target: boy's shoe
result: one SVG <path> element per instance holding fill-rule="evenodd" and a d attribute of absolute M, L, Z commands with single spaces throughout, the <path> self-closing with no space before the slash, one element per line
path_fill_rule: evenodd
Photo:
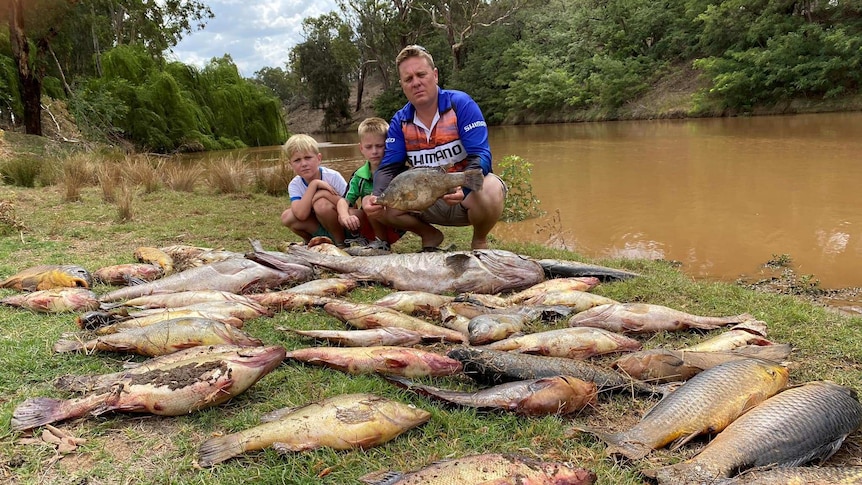
<path fill-rule="evenodd" d="M 363 247 L 351 247 L 346 250 L 347 253 L 354 256 L 369 256 L 386 255 L 392 253 L 388 242 L 378 239 L 376 239 Z"/>
<path fill-rule="evenodd" d="M 366 245 L 366 248 L 371 249 L 384 251 L 389 252 L 391 251 L 390 244 L 386 241 L 382 240 L 376 237 L 375 240 Z"/>
<path fill-rule="evenodd" d="M 355 246 L 364 247 L 369 245 L 368 239 L 363 236 L 359 235 L 360 236 L 345 239 L 345 243 L 349 246 Z"/>

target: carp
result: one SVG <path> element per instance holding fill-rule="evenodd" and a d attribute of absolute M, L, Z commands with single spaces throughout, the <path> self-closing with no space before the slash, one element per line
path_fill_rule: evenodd
<path fill-rule="evenodd" d="M 58 287 L 44 290 L 38 290 L 33 292 L 11 295 L 0 299 L 0 304 L 16 307 L 40 313 L 83 312 L 96 310 L 101 306 L 96 294 L 87 288 L 69 287 Z"/>
<path fill-rule="evenodd" d="M 11 424 L 12 429 L 20 431 L 64 420 L 90 415 L 97 416 L 110 411 L 153 414 L 167 416 L 178 416 L 223 403 L 243 392 L 279 365 L 283 358 L 285 350 L 279 346 L 270 346 L 258 351 L 221 357 L 207 361 L 193 362 L 164 370 L 156 369 L 116 380 L 108 389 L 78 398 L 65 400 L 42 397 L 28 399 L 14 409 Z"/>
<path fill-rule="evenodd" d="M 152 294 L 194 290 L 219 290 L 239 294 L 250 293 L 310 280 L 313 276 L 312 268 L 301 265 L 292 265 L 292 271 L 278 270 L 260 264 L 248 259 L 235 258 L 178 272 L 155 281 L 118 289 L 101 296 L 101 302 L 114 302 Z"/>
<path fill-rule="evenodd" d="M 520 303 L 532 297 L 551 292 L 574 290 L 581 291 L 588 291 L 598 285 L 600 281 L 595 277 L 570 277 L 566 278 L 551 278 L 519 292 L 510 295 L 504 299 L 509 304 L 513 304 Z"/>
<path fill-rule="evenodd" d="M 787 384 L 788 370 L 777 363 L 753 359 L 745 359 L 725 363 L 698 374 L 660 401 L 631 429 L 611 434 L 585 427 L 575 429 L 595 434 L 609 445 L 607 454 L 622 454 L 631 460 L 643 458 L 653 450 L 673 442 L 672 449 L 676 449 L 697 436 L 706 433 L 718 433 L 744 413 L 778 392 Z"/>
<path fill-rule="evenodd" d="M 333 330 L 299 330 L 280 327 L 276 329 L 287 331 L 298 335 L 325 341 L 343 346 L 354 347 L 389 346 L 403 346 L 408 347 L 419 343 L 424 339 L 421 333 L 412 330 L 396 327 L 385 327 L 362 330 L 349 330 L 345 331 Z"/>
<path fill-rule="evenodd" d="M 164 251 L 158 248 L 145 246 L 143 247 L 138 247 L 133 254 L 136 260 L 143 263 L 153 264 L 159 266 L 163 271 L 165 275 L 169 275 L 173 273 L 174 267 L 174 262 L 172 257 Z"/>
<path fill-rule="evenodd" d="M 454 297 L 442 295 L 421 291 L 407 291 L 395 291 L 375 301 L 374 304 L 380 306 L 389 308 L 410 315 L 423 315 L 433 319 L 440 319 L 440 308 L 453 300 Z"/>
<path fill-rule="evenodd" d="M 730 480 L 717 482 L 722 485 L 852 485 L 862 483 L 862 466 L 835 466 L 779 467 L 775 468 L 771 467 L 748 470 Z"/>
<path fill-rule="evenodd" d="M 310 295 L 333 297 L 344 295 L 356 288 L 358 284 L 356 280 L 345 278 L 323 278 L 312 280 L 284 290 L 282 290 L 291 293 L 300 293 Z"/>
<path fill-rule="evenodd" d="M 170 353 L 194 346 L 207 345 L 230 344 L 244 346 L 259 346 L 264 344 L 258 339 L 253 338 L 234 327 L 217 321 L 199 318 L 180 318 L 160 322 L 146 327 L 131 329 L 86 341 L 61 339 L 54 346 L 54 352 L 91 351 L 108 351 L 132 353 L 151 357 Z"/>
<path fill-rule="evenodd" d="M 537 259 L 536 262 L 541 265 L 545 273 L 548 278 L 569 277 L 597 277 L 601 282 L 612 281 L 621 281 L 640 276 L 639 274 L 623 270 L 597 265 L 590 264 L 574 261 L 551 259 Z"/>
<path fill-rule="evenodd" d="M 609 353 L 641 350 L 641 343 L 629 337 L 598 328 L 582 327 L 573 327 L 534 333 L 521 336 L 515 336 L 489 344 L 483 347 L 488 349 L 510 351 L 576 359 L 584 359 Z"/>
<path fill-rule="evenodd" d="M 460 172 L 447 172 L 434 168 L 414 168 L 402 172 L 393 178 L 385 190 L 376 200 L 377 204 L 404 211 L 422 211 L 430 207 L 441 197 L 457 187 L 462 186 L 470 190 L 481 190 L 484 180 L 484 174 L 481 168 L 471 169 Z"/>
<path fill-rule="evenodd" d="M 211 302 L 234 301 L 246 303 L 255 302 L 246 295 L 240 295 L 230 292 L 218 290 L 191 290 L 189 291 L 180 291 L 168 293 L 160 293 L 142 296 L 135 298 L 112 304 L 103 304 L 103 308 L 131 307 L 143 309 L 164 308 L 172 308 L 183 307 L 200 303 Z"/>
<path fill-rule="evenodd" d="M 694 345 L 686 347 L 680 350 L 701 351 L 708 351 L 731 350 L 737 347 L 749 345 L 768 346 L 775 343 L 765 338 L 767 329 L 765 322 L 755 320 L 751 320 L 734 326 L 728 330 L 720 334 Z"/>
<path fill-rule="evenodd" d="M 148 263 L 127 263 L 107 266 L 98 269 L 92 273 L 94 281 L 104 284 L 111 285 L 127 285 L 135 283 L 152 281 L 162 277 L 165 274 L 163 268 L 157 265 Z"/>
<path fill-rule="evenodd" d="M 528 257 L 501 250 L 482 250 L 447 252 L 399 253 L 375 256 L 334 256 L 316 253 L 298 245 L 288 247 L 289 254 L 312 264 L 360 281 L 375 281 L 398 290 L 415 290 L 438 294 L 456 293 L 473 293 L 492 294 L 509 291 L 520 291 L 544 280 L 544 273 L 541 267 Z"/>
<path fill-rule="evenodd" d="M 496 384 L 513 381 L 535 379 L 560 375 L 568 375 L 586 381 L 595 383 L 599 392 L 617 391 L 621 392 L 630 391 L 645 394 L 655 394 L 660 393 L 655 387 L 585 361 L 581 361 L 565 358 L 516 353 L 471 347 L 459 347 L 449 351 L 446 355 L 462 362 L 463 373 L 479 383 Z"/>
<path fill-rule="evenodd" d="M 0 288 L 9 288 L 21 291 L 34 291 L 62 287 L 74 287 L 91 288 L 93 281 L 90 272 L 81 266 L 73 265 L 40 265 L 25 269 L 7 278 L 0 283 Z"/>
<path fill-rule="evenodd" d="M 660 484 L 693 483 L 714 483 L 750 468 L 769 466 L 794 467 L 813 462 L 822 463 L 839 449 L 847 436 L 862 425 L 862 409 L 856 391 L 829 381 L 813 381 L 799 386 L 788 388 L 755 407 L 734 421 L 692 458 L 681 463 L 643 472 L 649 476 L 657 479 Z"/>
<path fill-rule="evenodd" d="M 486 410 L 492 409 L 509 411 L 526 416 L 565 415 L 578 412 L 589 406 L 595 406 L 597 393 L 595 383 L 585 381 L 569 376 L 556 376 L 530 380 L 510 382 L 472 392 L 444 390 L 432 386 L 415 383 L 407 379 L 387 375 L 387 380 L 423 396 L 429 396 L 455 405 Z"/>
<path fill-rule="evenodd" d="M 335 396 L 316 403 L 311 403 L 297 409 L 285 408 L 262 417 L 263 424 L 238 432 L 208 439 L 200 445 L 198 453 L 198 464 L 203 467 L 209 467 L 246 452 L 263 449 L 271 446 L 280 452 L 298 452 L 326 447 L 338 450 L 365 449 L 390 441 L 405 432 L 428 421 L 431 416 L 429 412 L 372 394 L 360 393 Z"/>
<path fill-rule="evenodd" d="M 523 330 L 527 317 L 523 315 L 513 314 L 487 314 L 485 315 L 479 315 L 473 318 L 468 322 L 467 331 L 470 344 L 475 345 L 480 345 L 501 340 L 515 334 L 519 333 Z"/>
<path fill-rule="evenodd" d="M 615 300 L 599 295 L 587 292 L 575 290 L 568 290 L 545 293 L 533 296 L 524 300 L 522 304 L 529 305 L 565 306 L 572 309 L 576 313 L 583 312 L 589 309 L 602 305 L 614 304 L 619 303 Z M 608 330 L 613 330 L 609 327 Z"/>
<path fill-rule="evenodd" d="M 602 328 L 615 332 L 626 333 L 650 333 L 662 331 L 674 331 L 692 328 L 711 330 L 727 324 L 743 322 L 756 319 L 748 313 L 733 316 L 721 317 L 698 316 L 663 306 L 643 303 L 614 303 L 597 306 L 572 316 L 569 321 L 569 325 L 573 327 L 582 326 Z"/>
<path fill-rule="evenodd" d="M 452 342 L 461 343 L 466 341 L 467 337 L 461 333 L 391 309 L 375 305 L 342 301 L 334 301 L 323 305 L 324 310 L 329 314 L 358 329 L 366 329 L 384 327 L 398 327 L 416 331 L 422 334 L 423 338 L 430 339 L 434 338 Z"/>
<path fill-rule="evenodd" d="M 439 485 L 474 484 L 503 485 L 507 484 L 582 485 L 592 485 L 597 478 L 594 472 L 563 462 L 550 462 L 513 454 L 481 454 L 439 461 L 417 471 L 406 473 L 396 472 L 372 473 L 360 478 L 361 482 L 371 485 Z"/>
<path fill-rule="evenodd" d="M 454 359 L 433 352 L 417 349 L 393 346 L 373 346 L 344 348 L 336 347 L 319 347 L 301 348 L 288 352 L 285 358 L 315 365 L 320 365 L 352 374 L 362 374 L 375 373 L 410 377 L 433 376 L 446 376 L 455 374 L 461 371 L 461 363 Z"/>
<path fill-rule="evenodd" d="M 706 369 L 714 367 L 728 361 L 750 358 L 756 358 L 778 362 L 785 361 L 791 351 L 791 346 L 786 344 L 767 346 L 752 346 L 738 347 L 731 351 L 699 351 L 656 349 L 645 350 L 626 355 L 616 360 L 611 366 L 636 379 L 657 383 L 662 383 L 687 380 Z"/>

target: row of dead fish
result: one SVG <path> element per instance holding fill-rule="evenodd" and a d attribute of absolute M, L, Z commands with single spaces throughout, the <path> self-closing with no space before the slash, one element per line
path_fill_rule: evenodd
<path fill-rule="evenodd" d="M 486 409 L 505 409 L 527 415 L 575 413 L 596 404 L 597 394 L 608 391 L 664 393 L 658 382 L 686 381 L 661 401 L 631 430 L 616 433 L 580 427 L 609 443 L 609 453 L 636 459 L 669 444 L 678 447 L 700 434 L 721 433 L 699 454 L 684 463 L 644 472 L 662 483 L 711 483 L 755 467 L 735 480 L 761 480 L 774 471 L 757 467 L 801 465 L 830 457 L 862 419 L 855 391 L 829 382 L 814 382 L 787 389 L 787 370 L 776 363 L 786 359 L 791 348 L 765 340 L 765 325 L 746 314 L 727 317 L 701 317 L 657 305 L 620 303 L 588 292 L 599 282 L 635 276 L 607 268 L 548 260 L 534 260 L 502 251 L 376 256 L 356 258 L 290 246 L 285 253 L 268 251 L 253 243 L 254 252 L 242 259 L 292 276 L 270 278 L 256 268 L 255 281 L 216 286 L 212 279 L 245 272 L 255 266 L 230 262 L 235 256 L 177 272 L 171 276 L 109 292 L 77 319 L 80 327 L 102 333 L 94 342 L 58 343 L 57 350 L 81 349 L 127 351 L 101 346 L 105 338 L 140 330 L 151 343 L 154 335 L 182 333 L 159 328 L 210 317 L 186 316 L 141 324 L 139 319 L 213 301 L 247 299 L 265 310 L 247 318 L 271 316 L 272 312 L 320 307 L 356 330 L 284 330 L 348 347 L 308 347 L 285 352 L 277 360 L 294 360 L 355 373 L 378 373 L 396 385 L 451 404 Z M 198 462 L 207 467 L 246 451 L 272 446 L 286 452 L 328 445 L 340 449 L 374 446 L 424 422 L 420 411 L 373 395 L 351 395 L 311 404 L 299 416 L 286 411 L 257 428 L 202 443 Z M 211 398 L 170 408 L 150 399 L 111 408 L 122 392 L 104 388 L 107 381 L 134 394 L 151 394 L 163 386 L 121 373 L 76 388 L 101 392 L 95 413 L 118 410 L 193 409 L 219 404 Z M 689 349 L 641 349 L 640 342 L 625 335 L 695 328 L 709 330 L 734 323 L 736 327 Z M 57 408 L 91 411 L 86 403 L 60 404 L 44 397 L 21 404 L 13 416 L 13 428 L 26 429 L 62 414 Z M 331 416 L 331 406 L 369 406 L 377 402 L 395 429 L 378 431 L 375 418 L 359 424 L 376 438 L 363 438 L 362 432 L 344 432 L 354 423 Z M 452 391 L 410 381 L 414 377 L 455 375 L 460 372 L 489 387 L 474 392 Z M 357 281 L 376 281 L 399 290 L 372 304 L 351 303 L 339 298 L 355 287 Z M 479 455 L 462 459 L 462 463 L 495 464 L 486 470 L 517 468 L 524 457 Z M 419 473 L 366 479 L 368 483 L 436 483 Z M 527 323 L 568 318 L 569 328 L 523 334 Z M 409 347 L 431 341 L 463 344 L 444 355 Z M 332 435 L 301 437 L 292 419 L 310 420 L 321 419 L 314 432 Z M 614 352 L 627 352 L 608 369 L 583 359 Z M 178 389 L 190 389 L 219 379 L 196 371 Z M 591 483 L 596 477 L 586 470 L 568 467 L 581 483 Z M 434 472 L 477 473 L 445 462 Z M 341 278 L 316 278 L 317 267 L 340 273 Z M 223 326 L 239 331 L 245 318 L 235 316 Z M 818 469 L 831 476 L 852 475 L 856 470 Z M 178 347 L 165 344 L 158 360 L 175 355 Z M 209 343 L 251 345 L 250 349 L 265 348 L 261 341 Z M 727 453 L 738 442 L 747 444 L 745 453 Z M 813 475 L 816 469 L 799 467 L 798 475 Z M 199 288 L 201 278 L 210 280 L 208 288 Z M 792 441 L 779 440 L 789 429 Z M 148 315 L 137 313 L 146 308 L 157 309 Z M 20 281 L 35 281 L 32 272 Z M 238 387 L 220 393 L 236 395 Z M 752 414 L 751 421 L 734 424 Z M 806 409 L 801 417 L 792 409 Z M 148 349 L 142 355 L 160 355 Z"/>

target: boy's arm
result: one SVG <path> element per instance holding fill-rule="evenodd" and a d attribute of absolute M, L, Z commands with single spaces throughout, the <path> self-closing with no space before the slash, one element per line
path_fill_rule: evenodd
<path fill-rule="evenodd" d="M 294 215 L 298 220 L 305 221 L 311 216 L 313 202 L 319 186 L 318 184 L 319 180 L 315 180 L 310 183 L 300 199 L 291 200 L 291 209 Z"/>
<path fill-rule="evenodd" d="M 344 227 L 352 231 L 358 231 L 360 224 L 359 218 L 357 216 L 350 214 L 349 205 L 346 199 L 340 198 L 336 205 L 339 223 Z"/>

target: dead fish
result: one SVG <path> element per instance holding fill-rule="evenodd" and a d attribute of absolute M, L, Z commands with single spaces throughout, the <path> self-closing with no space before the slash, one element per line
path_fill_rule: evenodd
<path fill-rule="evenodd" d="M 381 196 L 377 197 L 377 204 L 404 211 L 422 211 L 430 207 L 441 197 L 457 187 L 462 186 L 471 190 L 481 190 L 484 180 L 484 175 L 481 169 L 470 169 L 460 172 L 445 172 L 441 170 L 430 168 L 414 168 L 403 172 L 393 178 Z"/>
<path fill-rule="evenodd" d="M 395 291 L 375 301 L 374 304 L 396 310 L 409 315 L 423 315 L 436 320 L 440 318 L 440 308 L 453 300 L 454 297 L 442 295 L 421 291 L 411 291 Z"/>
<path fill-rule="evenodd" d="M 127 319 L 127 316 L 121 313 L 104 311 L 96 310 L 98 311 L 88 311 L 79 315 L 75 320 L 78 327 L 83 330 L 93 331 L 103 327 L 117 323 Z"/>
<path fill-rule="evenodd" d="M 75 287 L 90 288 L 93 282 L 91 274 L 85 268 L 75 265 L 38 265 L 21 271 L 0 282 L 0 288 L 9 288 L 21 291 L 33 291 L 64 287 Z"/>
<path fill-rule="evenodd" d="M 320 253 L 337 256 L 351 256 L 343 249 L 339 248 L 331 242 L 331 239 L 327 238 L 326 242 L 317 242 L 314 237 L 306 246 L 309 250 Z"/>
<path fill-rule="evenodd" d="M 743 322 L 756 319 L 748 313 L 733 316 L 721 317 L 698 316 L 663 306 L 643 303 L 613 303 L 595 307 L 572 316 L 569 321 L 570 327 L 585 326 L 603 328 L 607 330 L 623 333 L 649 333 L 661 331 L 674 331 L 692 328 L 711 330 L 727 324 Z"/>
<path fill-rule="evenodd" d="M 387 375 L 387 380 L 423 396 L 429 396 L 456 405 L 486 410 L 493 409 L 510 411 L 527 416 L 562 415 L 577 413 L 585 408 L 596 404 L 597 389 L 595 383 L 585 381 L 569 376 L 556 376 L 531 380 L 510 382 L 472 392 L 446 390 L 427 385 L 418 384 L 406 379 Z"/>
<path fill-rule="evenodd" d="M 526 289 L 508 296 L 505 300 L 508 304 L 515 304 L 523 302 L 528 299 L 546 293 L 571 290 L 584 291 L 588 291 L 598 285 L 600 281 L 595 277 L 568 277 L 566 278 L 553 278 L 546 280 Z"/>
<path fill-rule="evenodd" d="M 352 347 L 395 346 L 403 346 L 408 347 L 420 343 L 423 339 L 422 334 L 412 330 L 396 327 L 385 327 L 362 330 L 349 330 L 345 331 L 333 330 L 299 330 L 281 327 L 277 327 L 277 329 L 294 333 L 298 335 L 312 338 L 343 346 Z"/>
<path fill-rule="evenodd" d="M 462 342 L 469 342 L 469 323 L 471 319 L 452 311 L 448 305 L 441 308 L 441 326 L 457 332 L 463 336 Z"/>
<path fill-rule="evenodd" d="M 190 290 L 146 295 L 113 304 L 104 304 L 103 308 L 131 307 L 144 309 L 185 307 L 191 305 L 208 302 L 216 302 L 231 301 L 247 303 L 252 303 L 256 302 L 247 296 L 220 290 Z"/>
<path fill-rule="evenodd" d="M 361 374 L 376 373 L 409 377 L 434 376 L 447 376 L 460 372 L 462 364 L 458 361 L 433 352 L 410 348 L 390 346 L 375 346 L 371 347 L 314 347 L 297 349 L 286 353 L 286 359 L 332 368 L 351 374 Z"/>
<path fill-rule="evenodd" d="M 614 391 L 624 392 L 629 391 L 646 394 L 659 394 L 658 390 L 653 386 L 624 376 L 619 373 L 588 362 L 564 358 L 508 352 L 471 347 L 459 347 L 449 351 L 447 355 L 461 362 L 465 374 L 477 382 L 491 384 L 556 376 L 567 375 L 595 383 L 599 392 Z"/>
<path fill-rule="evenodd" d="M 159 248 L 173 260 L 174 271 L 183 271 L 195 267 L 235 258 L 242 258 L 245 256 L 241 253 L 205 247 L 201 247 L 186 245 L 173 245 Z"/>
<path fill-rule="evenodd" d="M 396 253 L 378 256 L 344 257 L 319 254 L 296 245 L 288 248 L 289 255 L 300 258 L 309 263 L 360 281 L 375 281 L 398 290 L 415 290 L 438 294 L 456 293 L 475 293 L 492 294 L 509 291 L 519 291 L 544 280 L 544 273 L 539 265 L 526 257 L 502 250 L 482 250 L 451 252 Z"/>
<path fill-rule="evenodd" d="M 724 363 L 698 374 L 660 401 L 631 429 L 611 434 L 588 428 L 574 428 L 595 434 L 608 444 L 607 454 L 621 454 L 633 460 L 643 458 L 653 450 L 673 442 L 673 451 L 697 436 L 706 433 L 718 433 L 740 416 L 779 391 L 787 384 L 788 370 L 774 362 L 750 359 Z"/>
<path fill-rule="evenodd" d="M 822 463 L 838 450 L 847 436 L 862 425 L 862 407 L 854 390 L 828 381 L 815 381 L 786 389 L 750 410 L 729 425 L 694 457 L 681 463 L 643 472 L 661 483 L 713 483 L 749 468 L 766 466 L 793 467 L 813 462 Z"/>
<path fill-rule="evenodd" d="M 572 309 L 576 313 L 585 311 L 598 306 L 619 303 L 615 300 L 599 295 L 587 292 L 575 290 L 568 290 L 545 293 L 533 296 L 524 300 L 522 304 L 529 305 L 548 305 L 552 306 L 559 305 L 566 306 Z"/>
<path fill-rule="evenodd" d="M 158 248 L 145 246 L 136 248 L 133 254 L 135 259 L 140 262 L 153 264 L 159 266 L 163 271 L 165 275 L 169 275 L 173 273 L 173 267 L 174 263 L 172 257 L 165 252 Z"/>
<path fill-rule="evenodd" d="M 101 302 L 112 302 L 160 293 L 195 290 L 220 290 L 239 294 L 252 293 L 309 280 L 313 277 L 313 271 L 307 266 L 295 265 L 292 271 L 276 270 L 247 259 L 230 259 L 176 273 L 155 281 L 118 289 L 101 296 Z"/>
<path fill-rule="evenodd" d="M 102 392 L 108 390 L 115 382 L 143 375 L 151 375 L 155 372 L 163 372 L 192 363 L 199 365 L 210 362 L 226 359 L 250 359 L 272 351 L 273 347 L 258 346 L 254 347 L 231 345 L 210 345 L 206 346 L 197 346 L 148 359 L 140 363 L 135 363 L 130 367 L 118 372 L 102 374 L 80 375 L 66 375 L 59 377 L 55 380 L 54 385 L 57 389 L 78 393 Z"/>
<path fill-rule="evenodd" d="M 329 314 L 358 329 L 366 329 L 384 327 L 398 327 L 416 331 L 422 334 L 424 338 L 429 339 L 436 338 L 451 342 L 461 343 L 467 340 L 465 335 L 453 330 L 436 325 L 421 319 L 391 309 L 370 304 L 356 303 L 341 301 L 334 301 L 325 304 L 323 308 Z"/>
<path fill-rule="evenodd" d="M 91 311 L 98 309 L 100 304 L 97 295 L 87 288 L 58 287 L 34 292 L 10 295 L 0 299 L 0 304 L 11 306 L 42 313 L 53 313 Z"/>
<path fill-rule="evenodd" d="M 249 451 L 261 450 L 273 446 L 279 453 L 307 451 L 325 447 L 338 450 L 367 449 L 391 441 L 406 431 L 425 423 L 432 417 L 430 412 L 372 394 L 343 394 L 297 408 L 287 408 L 276 411 L 262 417 L 263 424 L 238 432 L 209 439 L 203 442 L 198 450 L 198 464 L 203 467 L 209 467 Z"/>
<path fill-rule="evenodd" d="M 494 350 L 513 351 L 557 357 L 563 357 L 575 359 L 586 359 L 594 356 L 617 352 L 640 350 L 641 346 L 640 342 L 620 334 L 597 328 L 585 327 L 573 327 L 534 333 L 521 336 L 515 336 L 489 344 L 482 348 Z"/>
<path fill-rule="evenodd" d="M 447 314 L 457 314 L 471 319 L 481 315 L 498 314 L 516 314 L 524 316 L 528 321 L 541 320 L 553 321 L 568 316 L 572 313 L 572 309 L 564 305 L 553 305 L 533 304 L 527 305 L 515 304 L 502 307 L 488 306 L 479 299 L 462 294 L 458 296 L 452 301 L 441 308 L 441 316 L 445 308 Z"/>
<path fill-rule="evenodd" d="M 183 306 L 168 308 L 158 308 L 138 310 L 129 312 L 128 317 L 133 318 L 144 317 L 169 312 L 177 312 L 187 310 L 213 313 L 238 318 L 244 321 L 261 317 L 272 317 L 274 312 L 255 301 L 248 299 L 248 301 L 230 300 L 200 302 Z"/>
<path fill-rule="evenodd" d="M 853 485 L 862 483 L 862 466 L 820 466 L 770 467 L 747 470 L 733 479 L 717 482 L 722 485 Z"/>
<path fill-rule="evenodd" d="M 301 310 L 305 310 L 311 307 L 324 305 L 339 300 L 329 297 L 292 292 L 285 290 L 261 293 L 252 293 L 245 296 L 274 311 L 292 310 L 296 311 Z"/>
<path fill-rule="evenodd" d="M 540 259 L 535 261 L 541 265 L 545 273 L 548 278 L 569 277 L 579 277 L 590 276 L 598 278 L 601 281 L 621 281 L 640 276 L 636 273 L 613 268 L 574 261 L 551 259 Z"/>
<path fill-rule="evenodd" d="M 153 281 L 161 277 L 165 274 L 163 268 L 157 265 L 148 263 L 127 263 L 102 267 L 92 273 L 94 280 L 100 283 L 110 285 L 128 285 L 132 282 L 146 282 Z"/>
<path fill-rule="evenodd" d="M 109 317 L 101 319 L 91 317 L 95 315 L 88 315 L 89 320 L 85 321 L 80 316 L 78 320 L 79 327 L 93 331 L 98 335 L 106 335 L 133 330 L 138 330 L 170 320 L 183 319 L 203 319 L 222 323 L 239 329 L 244 326 L 244 320 L 224 313 L 203 310 L 181 309 L 159 309 L 158 313 L 130 318 L 124 313 L 113 319 Z M 104 322 L 104 326 L 96 326 Z"/>
<path fill-rule="evenodd" d="M 369 485 L 439 485 L 472 484 L 504 485 L 508 484 L 581 485 L 592 485 L 596 479 L 595 473 L 568 463 L 543 461 L 523 456 L 511 454 L 482 454 L 456 458 L 436 462 L 420 470 L 408 473 L 395 472 L 373 473 L 360 478 L 360 481 Z"/>
<path fill-rule="evenodd" d="M 76 399 L 65 400 L 42 397 L 28 399 L 15 408 L 11 422 L 12 429 L 20 431 L 64 420 L 90 415 L 96 416 L 112 411 L 153 414 L 167 416 L 178 416 L 223 403 L 240 394 L 279 365 L 283 358 L 285 350 L 279 346 L 269 346 L 258 352 L 221 358 L 206 362 L 190 362 L 185 365 L 163 370 L 156 370 L 115 381 L 109 390 L 95 393 Z"/>
<path fill-rule="evenodd" d="M 515 314 L 488 314 L 476 316 L 470 320 L 467 327 L 469 342 L 473 345 L 481 345 L 501 340 L 518 333 L 522 331 L 527 320 L 526 316 Z"/>
<path fill-rule="evenodd" d="M 635 379 L 657 383 L 684 381 L 705 370 L 729 361 L 750 358 L 756 358 L 778 362 L 785 362 L 791 351 L 791 346 L 787 344 L 766 346 L 752 346 L 738 347 L 731 351 L 698 351 L 659 349 L 645 350 L 622 356 L 613 363 L 612 367 L 617 369 Z"/>
<path fill-rule="evenodd" d="M 260 340 L 249 336 L 235 327 L 212 320 L 197 318 L 181 318 L 159 322 L 149 326 L 106 335 L 88 341 L 60 339 L 54 346 L 54 352 L 89 351 L 106 351 L 132 353 L 151 357 L 166 354 L 194 346 L 226 344 L 245 346 L 259 346 L 263 344 Z"/>
<path fill-rule="evenodd" d="M 773 345 L 773 342 L 765 338 L 766 334 L 766 326 L 765 322 L 754 320 L 750 320 L 732 327 L 728 330 L 722 333 L 697 344 L 687 347 L 680 350 L 701 351 L 709 351 L 732 350 L 737 347 L 748 345 L 755 345 L 764 346 Z"/>
<path fill-rule="evenodd" d="M 344 295 L 356 288 L 358 283 L 356 280 L 345 278 L 321 278 L 312 280 L 284 290 L 291 293 L 300 293 L 310 295 L 333 297 Z"/>

